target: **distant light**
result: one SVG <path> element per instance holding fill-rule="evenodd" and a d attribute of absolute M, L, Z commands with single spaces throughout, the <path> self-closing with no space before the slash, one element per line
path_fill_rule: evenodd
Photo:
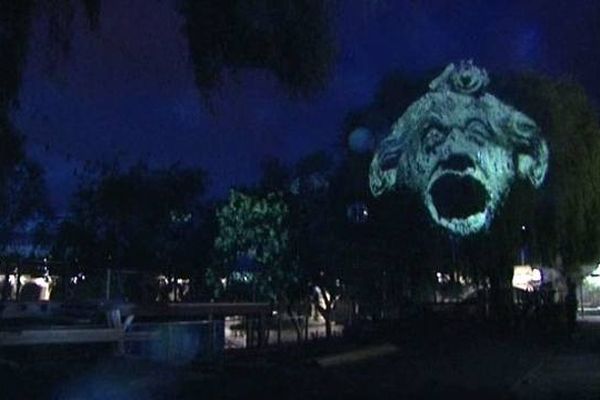
<path fill-rule="evenodd" d="M 369 214 L 368 208 L 365 203 L 358 201 L 348 206 L 347 211 L 347 217 L 351 222 L 359 224 L 367 221 Z"/>
<path fill-rule="evenodd" d="M 86 276 L 82 273 L 80 273 L 70 278 L 70 282 L 74 284 L 78 284 L 80 282 L 85 280 L 86 278 Z"/>
<path fill-rule="evenodd" d="M 542 275 L 540 269 L 534 268 L 528 265 L 515 265 L 513 271 L 512 286 L 519 289 L 526 291 L 532 291 L 538 289 L 542 282 Z"/>
<path fill-rule="evenodd" d="M 522 225 L 521 228 L 522 231 L 525 231 L 526 229 L 525 225 Z"/>

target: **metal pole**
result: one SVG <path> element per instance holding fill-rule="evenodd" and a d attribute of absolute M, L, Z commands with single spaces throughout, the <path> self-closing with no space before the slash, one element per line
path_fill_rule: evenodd
<path fill-rule="evenodd" d="M 281 320 L 281 310 L 279 306 L 278 305 L 277 318 L 277 345 L 281 345 L 281 331 L 282 327 Z"/>
<path fill-rule="evenodd" d="M 4 281 L 2 287 L 2 301 L 10 300 L 10 281 L 9 283 L 10 278 L 9 267 L 8 262 L 4 262 Z"/>
<path fill-rule="evenodd" d="M 106 291 L 105 296 L 106 300 L 110 300 L 110 288 L 111 282 L 110 284 L 111 278 L 111 269 L 109 268 L 107 268 L 106 273 Z"/>
<path fill-rule="evenodd" d="M 584 311 L 583 296 L 583 281 L 582 279 L 580 286 L 580 304 L 581 316 L 583 319 L 584 315 Z"/>
<path fill-rule="evenodd" d="M 305 342 L 308 341 L 309 331 L 309 319 L 311 310 L 311 306 L 309 301 L 307 308 L 306 313 L 304 317 L 304 338 Z"/>
<path fill-rule="evenodd" d="M 18 303 L 19 302 L 20 296 L 20 291 L 21 287 L 20 282 L 20 271 L 19 267 L 20 263 L 18 264 L 15 270 L 16 283 L 15 281 L 16 288 L 15 299 Z"/>

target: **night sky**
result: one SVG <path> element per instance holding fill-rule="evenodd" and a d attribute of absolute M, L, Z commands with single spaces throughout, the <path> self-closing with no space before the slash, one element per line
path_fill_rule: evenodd
<path fill-rule="evenodd" d="M 182 20 L 165 0 L 104 0 L 99 30 L 90 31 L 84 18 L 78 18 L 74 27 L 71 54 L 49 74 L 45 46 L 39 28 L 32 44 L 15 120 L 27 140 L 29 154 L 46 168 L 48 189 L 57 212 L 63 213 L 75 182 L 74 173 L 87 160 L 111 160 L 118 156 L 124 163 L 145 160 L 156 166 L 165 166 L 174 162 L 205 167 L 211 176 L 210 195 L 222 195 L 230 185 L 251 183 L 258 177 L 260 160 L 267 155 L 277 156 L 289 163 L 317 149 L 333 149 L 339 145 L 342 122 L 347 112 L 369 103 L 381 79 L 393 70 L 409 74 L 444 66 L 450 62 L 468 58 L 493 72 L 527 69 L 554 75 L 567 75 L 582 83 L 591 95 L 599 98 L 600 44 L 600 2 L 592 0 L 562 1 L 433 1 L 351 0 L 338 2 L 338 12 L 333 22 L 338 55 L 331 80 L 322 92 L 308 99 L 292 99 L 266 71 L 243 71 L 240 81 L 227 80 L 214 96 L 211 113 L 197 91 L 188 57 L 186 39 L 180 32 Z"/>

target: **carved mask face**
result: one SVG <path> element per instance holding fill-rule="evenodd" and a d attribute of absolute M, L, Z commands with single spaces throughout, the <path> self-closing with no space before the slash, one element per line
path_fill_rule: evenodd
<path fill-rule="evenodd" d="M 531 119 L 487 93 L 481 93 L 488 82 L 487 74 L 470 63 L 462 63 L 458 69 L 452 64 L 430 84 L 430 91 L 410 106 L 397 122 L 389 135 L 380 143 L 371 165 L 370 184 L 373 194 L 377 196 L 398 186 L 405 186 L 420 193 L 427 209 L 435 222 L 455 234 L 466 235 L 478 232 L 489 225 L 496 211 L 509 191 L 514 178 L 528 179 L 537 188 L 543 181 L 547 170 L 548 152 L 545 141 L 540 137 L 538 127 Z"/>

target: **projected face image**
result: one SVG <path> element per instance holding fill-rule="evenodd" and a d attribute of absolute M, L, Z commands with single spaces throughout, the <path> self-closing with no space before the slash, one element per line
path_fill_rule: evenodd
<path fill-rule="evenodd" d="M 478 232 L 490 225 L 495 213 L 508 193 L 515 178 L 528 179 L 536 188 L 544 181 L 548 162 L 548 150 L 535 122 L 522 113 L 503 103 L 495 97 L 483 91 L 488 82 L 487 72 L 476 67 L 470 62 L 464 62 L 457 67 L 452 64 L 430 84 L 430 91 L 410 106 L 397 122 L 388 136 L 381 141 L 371 164 L 370 183 L 372 193 L 376 196 L 400 186 L 405 186 L 421 194 L 424 204 L 435 223 L 458 235 L 467 235 Z"/>

